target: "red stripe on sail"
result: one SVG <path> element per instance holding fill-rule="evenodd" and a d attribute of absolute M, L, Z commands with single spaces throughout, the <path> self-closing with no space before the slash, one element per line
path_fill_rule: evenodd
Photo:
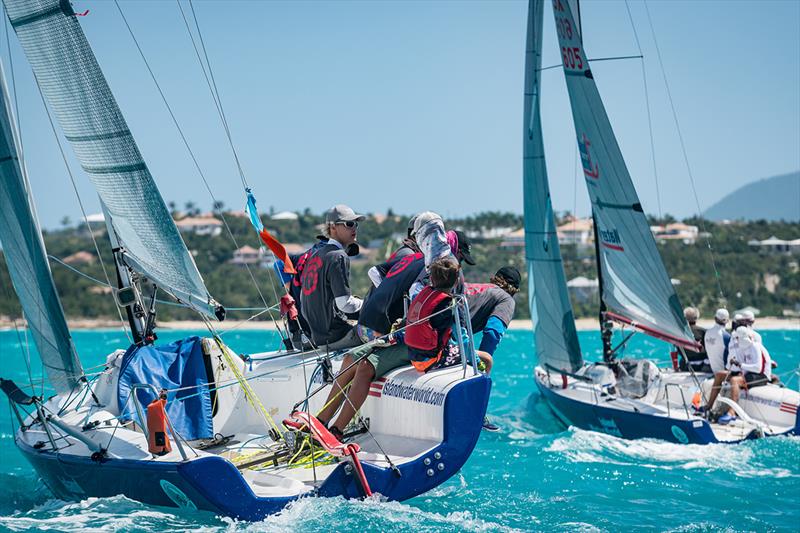
<path fill-rule="evenodd" d="M 284 246 L 273 236 L 265 229 L 262 229 L 259 233 L 260 238 L 265 245 L 269 247 L 276 257 L 284 262 L 284 272 L 288 274 L 295 274 L 297 273 L 287 252 Z"/>
<path fill-rule="evenodd" d="M 624 248 L 621 246 L 610 244 L 605 242 L 601 242 L 602 245 L 613 250 L 620 251 L 624 251 Z"/>
<path fill-rule="evenodd" d="M 695 351 L 699 351 L 702 350 L 702 346 L 696 341 L 692 341 L 663 332 L 635 322 L 621 315 L 606 310 L 605 315 L 612 319 L 632 326 L 651 336 L 674 344 L 681 347 Z"/>

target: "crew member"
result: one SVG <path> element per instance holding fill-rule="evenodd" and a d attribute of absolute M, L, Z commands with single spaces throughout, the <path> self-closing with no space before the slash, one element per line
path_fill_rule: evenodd
<path fill-rule="evenodd" d="M 390 255 L 387 261 L 378 265 L 371 267 L 368 271 L 368 275 L 374 287 L 378 287 L 381 283 L 391 268 L 402 258 L 414 254 L 421 253 L 419 248 L 413 235 L 412 236 L 415 220 L 416 222 L 416 215 L 410 218 L 407 228 L 407 235 L 404 239 L 402 245 Z"/>
<path fill-rule="evenodd" d="M 452 303 L 452 292 L 459 279 L 460 265 L 452 256 L 446 256 L 431 263 L 430 270 L 430 285 L 425 286 L 413 300 L 408 310 L 405 342 L 412 365 L 421 372 L 427 372 L 442 360 L 453 326 L 453 312 L 449 308 Z"/>
<path fill-rule="evenodd" d="M 699 312 L 697 308 L 693 307 L 688 307 L 684 309 L 684 315 L 692 331 L 695 340 L 702 346 L 701 351 L 697 351 L 685 349 L 686 360 L 681 360 L 680 370 L 686 371 L 690 368 L 696 372 L 711 372 L 711 368 L 704 344 L 706 329 L 696 324 L 699 317 Z"/>
<path fill-rule="evenodd" d="M 327 243 L 321 246 L 308 257 L 300 277 L 301 285 L 301 305 L 302 313 L 308 323 L 313 342 L 320 348 L 324 346 L 330 350 L 352 347 L 361 343 L 352 324 L 348 320 L 348 315 L 357 315 L 362 305 L 362 300 L 352 295 L 349 282 L 350 262 L 347 249 L 357 242 L 358 223 L 366 217 L 357 214 L 348 206 L 339 204 L 333 207 L 326 213 L 325 226 L 325 236 L 329 239 Z"/>
<path fill-rule="evenodd" d="M 712 371 L 715 375 L 720 372 L 725 372 L 728 356 L 728 347 L 731 337 L 730 333 L 726 330 L 726 326 L 729 319 L 729 312 L 725 308 L 721 308 L 716 311 L 714 318 L 715 322 L 713 326 L 706 330 L 704 341 L 709 362 Z"/>
<path fill-rule="evenodd" d="M 476 283 L 466 283 L 464 292 L 469 308 L 473 333 L 482 332 L 482 338 L 477 354 L 485 364 L 487 374 L 491 371 L 493 360 L 493 355 L 513 316 L 515 308 L 514 296 L 519 290 L 521 275 L 517 269 L 509 265 L 498 270 L 488 283 L 484 284 Z"/>
<path fill-rule="evenodd" d="M 768 352 L 755 338 L 752 331 L 745 326 L 740 326 L 734 333 L 734 338 L 736 345 L 736 351 L 729 356 L 729 365 L 732 370 L 738 370 L 737 375 L 730 376 L 731 390 L 731 398 L 734 402 L 738 402 L 741 388 L 747 389 L 768 384 L 772 379 L 772 362 Z M 732 408 L 717 421 L 722 424 L 727 424 L 737 419 L 735 412 Z M 712 398 L 716 400 L 716 395 L 712 392 Z"/>

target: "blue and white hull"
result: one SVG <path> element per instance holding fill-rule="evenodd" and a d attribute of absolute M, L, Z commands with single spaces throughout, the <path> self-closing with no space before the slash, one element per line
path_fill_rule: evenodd
<path fill-rule="evenodd" d="M 702 390 L 707 395 L 710 390 L 710 380 L 701 375 L 700 388 L 691 373 L 662 371 L 649 386 L 645 394 L 639 397 L 628 397 L 620 391 L 610 392 L 602 385 L 547 371 L 538 366 L 535 371 L 535 379 L 538 389 L 558 419 L 566 425 L 609 434 L 626 439 L 652 438 L 684 444 L 732 443 L 759 437 L 789 434 L 800 434 L 800 421 L 797 414 L 797 406 L 800 401 L 800 393 L 788 389 L 770 385 L 756 388 L 744 393 L 735 407 L 739 417 L 736 421 L 726 425 L 711 422 L 695 414 L 692 404 L 693 397 Z M 778 401 L 769 400 L 773 395 L 778 395 Z M 583 373 L 588 365 L 578 372 Z M 772 403 L 776 406 L 771 408 L 767 406 Z"/>
<path fill-rule="evenodd" d="M 149 454 L 147 437 L 141 429 L 130 423 L 116 427 L 114 409 L 88 405 L 62 410 L 65 398 L 53 397 L 43 406 L 53 415 L 46 429 L 33 415 L 25 419 L 26 429 L 15 432 L 17 445 L 56 497 L 70 500 L 121 495 L 149 504 L 197 509 L 245 520 L 260 520 L 298 498 L 312 496 L 358 498 L 365 494 L 350 460 L 322 457 L 292 465 L 282 461 L 265 461 L 249 466 L 278 445 L 266 436 L 264 424 L 256 410 L 244 400 L 239 386 L 218 389 L 218 407 L 214 415 L 214 431 L 233 438 L 223 445 L 205 449 L 196 442 L 183 443 L 185 459 L 174 441 L 172 452 L 162 456 Z M 396 369 L 374 382 L 359 415 L 368 422 L 369 431 L 352 439 L 362 448 L 358 455 L 371 491 L 391 500 L 404 500 L 426 492 L 453 476 L 467 461 L 479 438 L 491 387 L 490 378 L 459 366 L 421 374 L 409 366 Z M 241 369 L 266 411 L 279 422 L 320 378 L 316 359 L 303 354 L 280 354 L 254 358 Z M 113 385 L 114 363 L 94 387 L 102 403 L 105 385 Z M 312 413 L 324 404 L 325 388 L 308 403 Z M 217 370 L 218 383 L 225 383 L 227 378 Z M 98 426 L 87 427 L 92 421 L 102 421 Z M 97 446 L 105 453 L 95 453 Z"/>

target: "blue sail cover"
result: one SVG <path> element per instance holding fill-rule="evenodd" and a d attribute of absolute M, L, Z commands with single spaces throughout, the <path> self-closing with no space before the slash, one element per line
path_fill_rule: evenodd
<path fill-rule="evenodd" d="M 166 411 L 176 431 L 185 439 L 190 440 L 213 437 L 212 407 L 205 364 L 203 358 L 202 341 L 199 337 L 193 336 L 167 345 L 155 346 L 131 347 L 125 354 L 121 363 L 118 387 L 118 402 L 123 420 L 138 420 L 134 400 L 130 396 L 133 385 L 140 384 L 152 385 L 157 391 L 186 388 L 175 393 L 168 393 Z M 143 409 L 157 397 L 151 389 L 138 389 L 136 395 Z"/>
<path fill-rule="evenodd" d="M 530 0 L 529 5 L 525 73 L 525 88 L 523 146 L 524 214 L 526 253 L 529 288 L 529 304 L 534 330 L 536 350 L 540 364 L 555 369 L 573 372 L 582 366 L 583 362 L 572 310 L 567 289 L 550 196 L 542 136 L 540 110 L 540 80 L 543 10 L 544 0 Z"/>
<path fill-rule="evenodd" d="M 71 391 L 78 383 L 83 371 L 72 341 L 61 304 L 53 280 L 28 184 L 22 174 L 12 123 L 10 105 L 4 78 L 0 72 L 0 82 L 2 86 L 0 108 L 0 239 L 12 282 L 20 302 L 49 381 L 58 393 Z"/>
<path fill-rule="evenodd" d="M 574 3 L 563 0 L 553 0 L 553 7 L 557 32 L 583 170 L 597 227 L 599 257 L 602 279 L 602 297 L 610 317 L 631 324 L 648 334 L 687 347 L 695 347 L 695 341 L 682 312 L 682 308 L 660 256 L 646 217 L 616 139 L 592 74 L 573 11 Z"/>
<path fill-rule="evenodd" d="M 4 0 L 10 20 L 45 97 L 55 114 L 82 167 L 92 181 L 111 217 L 112 226 L 122 247 L 126 263 L 184 303 L 210 316 L 214 316 L 215 306 L 158 190 L 69 3 L 65 0 Z"/>

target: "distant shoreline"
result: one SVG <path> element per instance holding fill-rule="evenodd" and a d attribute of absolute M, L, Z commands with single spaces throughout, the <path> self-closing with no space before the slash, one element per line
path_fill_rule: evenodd
<path fill-rule="evenodd" d="M 800 318 L 766 317 L 758 317 L 755 326 L 757 330 L 800 330 Z M 223 323 L 216 323 L 216 327 L 221 331 L 232 329 L 247 331 L 272 331 L 277 329 L 272 321 L 263 321 L 243 323 L 231 320 Z M 75 330 L 100 329 L 119 329 L 122 324 L 118 321 L 99 319 L 81 319 L 68 321 L 69 328 Z M 157 327 L 162 330 L 202 330 L 207 328 L 202 321 L 171 321 L 169 322 L 158 322 Z M 577 331 L 598 331 L 598 323 L 596 318 L 580 318 L 575 321 Z M 509 326 L 509 330 L 530 330 L 532 326 L 531 320 L 513 320 Z M 0 320 L 0 330 L 14 329 L 14 322 L 6 320 Z M 714 323 L 710 320 L 700 320 L 700 325 L 707 328 Z M 25 321 L 17 321 L 16 326 L 23 326 Z"/>

